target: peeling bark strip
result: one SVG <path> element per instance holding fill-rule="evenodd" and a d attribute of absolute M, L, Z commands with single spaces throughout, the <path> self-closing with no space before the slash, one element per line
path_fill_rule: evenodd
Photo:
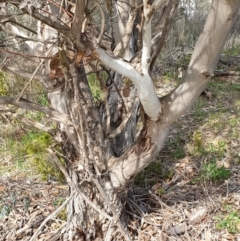
<path fill-rule="evenodd" d="M 39 46 L 34 45 L 30 39 L 27 50 L 22 51 L 20 42 L 12 41 L 23 57 L 40 48 L 39 55 L 44 58 L 39 66 L 40 71 L 35 68 L 37 73 L 34 77 L 28 72 L 21 70 L 19 60 L 12 59 L 9 67 L 8 55 L 3 56 L 3 70 L 24 77 L 36 78 L 47 89 L 51 107 L 43 106 L 20 98 L 18 101 L 11 97 L 0 97 L 0 105 L 11 105 L 28 110 L 39 111 L 49 116 L 49 119 L 59 122 L 57 129 L 63 153 L 48 149 L 52 160 L 65 175 L 72 197 L 67 206 L 67 224 L 61 232 L 61 240 L 109 240 L 131 240 L 127 227 L 127 221 L 124 210 L 128 185 L 139 172 L 149 165 L 164 146 L 171 124 L 190 108 L 205 87 L 215 69 L 220 54 L 235 21 L 240 7 L 240 0 L 213 0 L 203 31 L 196 45 L 189 65 L 182 82 L 173 92 L 159 100 L 151 76 L 151 70 L 165 41 L 174 14 L 178 8 L 179 0 L 159 0 L 151 1 L 145 0 L 107 1 L 106 6 L 104 1 L 98 2 L 96 8 L 93 0 L 86 1 L 78 0 L 74 3 L 65 0 L 41 2 L 41 8 L 37 1 L 1 1 L 14 6 L 20 11 L 38 20 L 37 31 L 31 31 Z M 55 135 L 53 130 L 17 114 L 10 113 L 31 125 Z M 156 15 L 160 15 L 156 35 L 152 34 L 152 18 Z M 84 57 L 89 58 L 89 64 L 92 69 L 88 80 L 83 63 Z M 89 79 L 93 89 L 99 87 L 91 82 L 99 83 L 101 91 L 95 96 L 90 92 Z M 14 20 L 9 28 L 20 36 L 26 36 L 15 26 Z M 6 44 L 1 54 L 11 54 L 13 49 Z M 56 43 L 51 50 L 52 59 L 45 58 L 52 43 Z M 185 232 L 185 228 L 179 227 L 179 233 Z M 109 12 L 104 15 L 102 11 L 107 8 Z M 119 90 L 128 89 L 127 94 Z M 36 67 L 40 63 L 30 63 L 37 65 L 28 67 Z M 64 159 L 64 165 L 60 160 Z"/>

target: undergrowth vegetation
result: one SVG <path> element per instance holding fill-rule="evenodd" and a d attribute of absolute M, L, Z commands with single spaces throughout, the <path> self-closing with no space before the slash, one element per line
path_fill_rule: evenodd
<path fill-rule="evenodd" d="M 56 180 L 63 183 L 64 179 L 63 175 L 54 164 L 50 161 L 49 156 L 46 150 L 53 142 L 52 137 L 48 134 L 40 131 L 34 130 L 30 130 L 32 131 L 22 132 L 19 137 L 17 135 L 7 139 L 5 143 L 5 150 L 0 151 L 5 151 L 5 155 L 7 155 L 12 158 L 13 162 L 11 165 L 1 165 L 0 172 L 15 172 L 19 171 L 26 175 L 32 174 L 30 175 L 39 174 L 42 180 Z"/>

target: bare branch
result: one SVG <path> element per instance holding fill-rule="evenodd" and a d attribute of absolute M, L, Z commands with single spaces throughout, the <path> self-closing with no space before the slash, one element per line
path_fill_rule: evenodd
<path fill-rule="evenodd" d="M 161 18 L 159 22 L 160 23 L 159 32 L 152 40 L 151 45 L 152 45 L 151 49 L 152 53 L 152 58 L 150 66 L 150 69 L 152 69 L 154 64 L 158 57 L 158 56 L 162 49 L 165 43 L 166 37 L 171 25 L 171 21 L 177 9 L 179 4 L 179 0 L 170 0 L 170 1 L 167 6 L 163 9 L 163 13 L 161 14 Z"/>
<path fill-rule="evenodd" d="M 106 213 L 102 211 L 100 207 L 99 207 L 95 204 L 89 200 L 89 199 L 79 188 L 70 177 L 67 171 L 64 167 L 59 160 L 57 156 L 53 151 L 54 150 L 48 149 L 48 151 L 50 154 L 52 158 L 51 160 L 57 165 L 64 175 L 70 187 L 71 186 L 86 202 L 87 203 L 96 211 L 101 214 L 105 217 L 110 220 L 114 219 Z"/>
<path fill-rule="evenodd" d="M 161 107 L 160 102 L 155 92 L 155 87 L 149 74 L 142 75 L 129 63 L 119 58 L 115 58 L 107 54 L 104 50 L 97 46 L 94 52 L 98 59 L 113 70 L 126 77 L 130 80 L 136 85 L 140 100 L 146 114 L 153 120 L 157 120 L 159 117 L 161 111 Z"/>
<path fill-rule="evenodd" d="M 97 43 L 100 43 L 102 39 L 104 33 L 105 25 L 105 15 L 101 6 L 97 0 L 95 3 L 101 14 L 101 30 L 99 35 L 97 39 Z"/>
<path fill-rule="evenodd" d="M 0 47 L 0 51 L 3 52 L 8 53 L 14 55 L 25 57 L 39 58 L 42 59 L 52 59 L 52 57 L 40 56 L 33 55 L 21 53 L 11 51 L 1 48 Z M 32 41 L 34 40 L 30 39 L 28 40 Z"/>
<path fill-rule="evenodd" d="M 144 74 L 148 74 L 149 68 L 151 61 L 150 57 L 151 55 L 151 47 L 152 31 L 152 27 L 151 23 L 152 19 L 152 10 L 151 6 L 147 0 L 144 0 L 143 3 L 143 9 L 144 21 L 143 25 L 142 42 L 143 45 L 142 50 L 142 73 Z"/>
<path fill-rule="evenodd" d="M 40 14 L 38 9 L 34 8 L 30 11 L 29 10 L 28 6 L 21 7 L 21 9 L 25 14 L 27 14 L 44 23 L 61 33 L 68 37 L 70 39 L 72 39 L 72 35 L 70 29 L 65 25 L 55 19 L 48 17 L 50 16 L 45 16 L 41 14 Z M 20 8 L 21 2 L 21 1 L 18 2 L 10 0 L 5 0 L 7 1 L 0 0 L 0 4 L 2 2 L 9 3 L 15 6 Z"/>
<path fill-rule="evenodd" d="M 75 194 L 75 192 L 72 192 L 70 196 L 53 212 L 45 219 L 34 233 L 35 234 L 31 237 L 30 241 L 32 241 L 36 240 L 41 230 L 44 228 L 48 221 L 55 217 L 69 202 L 73 197 Z"/>
<path fill-rule="evenodd" d="M 14 17 L 13 19 L 12 16 L 13 15 L 9 15 L 3 16 L 5 15 L 0 15 L 0 22 L 3 23 L 10 22 L 15 24 L 21 27 L 22 28 L 23 28 L 28 31 L 34 33 L 32 34 L 37 34 L 37 32 L 32 29 L 27 27 L 27 26 L 24 25 L 19 22 L 15 21 Z"/>
<path fill-rule="evenodd" d="M 165 4 L 168 0 L 155 0 L 152 6 L 154 11 L 156 11 L 159 7 L 160 6 Z"/>
<path fill-rule="evenodd" d="M 9 115 L 13 117 L 18 120 L 19 120 L 28 125 L 36 128 L 42 131 L 49 133 L 50 135 L 54 135 L 56 134 L 56 130 L 49 127 L 47 127 L 41 123 L 30 119 L 25 117 L 25 116 L 15 113 L 13 111 L 7 110 L 9 111 L 5 111 L 3 112 L 7 115 Z M 0 111 L 0 115 L 2 112 L 4 111 Z M 58 139 L 57 141 L 59 141 Z"/>
<path fill-rule="evenodd" d="M 111 56 L 104 51 L 104 50 L 99 47 L 96 47 L 94 51 L 96 57 L 106 66 L 119 73 L 119 74 L 123 75 L 128 78 L 132 81 L 137 85 L 138 79 L 142 77 L 141 76 L 132 65 L 128 62 L 116 57 Z"/>
<path fill-rule="evenodd" d="M 81 47 L 81 41 L 82 27 L 85 16 L 85 4 L 86 6 L 85 0 L 77 0 L 76 3 L 75 9 L 75 13 L 72 24 L 72 31 L 73 41 L 74 43 L 78 43 Z"/>
<path fill-rule="evenodd" d="M 14 105 L 14 106 L 28 110 L 32 110 L 41 112 L 48 115 L 52 120 L 60 122 L 67 125 L 72 125 L 72 123 L 69 118 L 68 115 L 61 113 L 56 110 L 52 108 L 43 106 L 29 101 L 24 99 L 20 99 L 18 102 L 15 98 L 10 97 L 0 96 L 0 105 Z"/>
<path fill-rule="evenodd" d="M 25 71 L 19 70 L 18 68 L 11 66 L 10 66 L 5 65 L 1 67 L 1 70 L 12 74 L 17 75 L 23 78 L 27 79 L 32 77 L 32 73 Z M 39 75 L 35 74 L 33 79 L 36 80 L 41 81 L 43 81 L 41 80 L 47 76 L 41 75 Z"/>
<path fill-rule="evenodd" d="M 45 61 L 43 58 L 33 73 L 31 77 L 22 90 L 17 98 L 17 101 L 19 101 L 19 100 L 23 94 L 24 92 L 27 88 L 31 82 L 34 78 L 35 75 L 44 62 Z M 54 45 L 52 45 L 48 50 L 46 54 L 47 57 L 50 53 Z"/>

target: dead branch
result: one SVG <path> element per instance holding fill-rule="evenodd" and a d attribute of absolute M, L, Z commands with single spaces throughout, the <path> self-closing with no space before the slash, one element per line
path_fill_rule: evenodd
<path fill-rule="evenodd" d="M 16 100 L 18 102 L 23 94 L 24 92 L 32 81 L 35 75 L 44 62 L 45 61 L 43 58 L 33 73 L 31 77 L 22 90 Z M 47 57 L 50 53 L 54 45 L 54 43 L 48 50 L 46 55 Z"/>
<path fill-rule="evenodd" d="M 57 156 L 53 151 L 54 150 L 47 148 L 49 149 L 47 149 L 50 154 L 52 158 L 51 160 L 57 165 L 64 175 L 67 181 L 69 186 L 70 186 L 76 190 L 76 191 L 86 202 L 87 203 L 96 211 L 108 219 L 111 220 L 114 218 L 110 216 L 101 210 L 100 207 L 99 207 L 89 200 L 89 198 L 83 193 L 81 191 L 74 182 L 73 182 L 64 166 L 62 165 Z"/>
<path fill-rule="evenodd" d="M 70 120 L 68 115 L 61 113 L 54 109 L 49 107 L 44 106 L 34 103 L 22 98 L 18 101 L 14 98 L 10 97 L 0 96 L 0 105 L 14 105 L 14 106 L 28 110 L 38 111 L 48 115 L 50 119 L 60 122 L 67 125 L 72 125 L 72 123 Z"/>
<path fill-rule="evenodd" d="M 72 192 L 70 196 L 53 212 L 43 221 L 34 234 L 29 241 L 33 241 L 36 240 L 39 234 L 44 227 L 48 221 L 54 218 L 68 203 L 73 197 L 75 195 L 75 191 L 73 192 Z"/>
<path fill-rule="evenodd" d="M 97 39 L 97 40 L 98 45 L 101 41 L 104 33 L 105 25 L 105 16 L 102 8 L 98 1 L 95 2 L 97 3 L 95 3 L 101 14 L 101 30 L 99 35 Z"/>

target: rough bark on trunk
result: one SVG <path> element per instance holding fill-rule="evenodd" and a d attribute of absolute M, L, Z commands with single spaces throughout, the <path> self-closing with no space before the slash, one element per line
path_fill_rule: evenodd
<path fill-rule="evenodd" d="M 46 60 L 45 68 L 50 65 L 50 71 L 46 70 L 42 82 L 49 91 L 48 95 L 52 108 L 44 107 L 20 99 L 16 100 L 0 97 L 0 104 L 10 104 L 27 109 L 35 109 L 49 115 L 51 119 L 59 122 L 57 132 L 64 154 L 59 153 L 55 150 L 49 150 L 52 159 L 65 175 L 69 188 L 70 194 L 74 196 L 67 206 L 68 222 L 61 235 L 61 240 L 131 240 L 127 231 L 124 214 L 124 207 L 128 185 L 138 173 L 151 163 L 162 148 L 168 135 L 171 124 L 192 106 L 197 98 L 206 86 L 216 66 L 220 53 L 234 23 L 240 4 L 239 0 L 213 0 L 211 8 L 203 32 L 196 45 L 191 61 L 181 84 L 172 93 L 159 100 L 155 92 L 155 88 L 149 70 L 161 48 L 167 29 L 152 39 L 151 22 L 154 12 L 164 2 L 169 7 L 161 9 L 170 15 L 174 13 L 179 1 L 173 0 L 163 1 L 157 0 L 152 4 L 148 1 L 143 1 L 142 24 L 139 28 L 142 37 L 138 52 L 135 54 L 134 45 L 136 41 L 135 34 L 131 34 L 136 27 L 135 21 L 137 14 L 133 10 L 138 9 L 137 2 L 130 0 L 127 4 L 117 0 L 115 9 L 121 19 L 116 33 L 114 51 L 105 51 L 100 42 L 102 37 L 100 32 L 97 40 L 92 37 L 91 32 L 85 32 L 85 23 L 87 16 L 85 5 L 87 1 L 77 1 L 71 29 L 60 22 L 51 21 L 40 14 L 36 8 L 31 12 L 32 16 L 58 30 L 64 38 L 59 40 L 59 48 L 53 48 L 55 52 L 51 60 Z M 92 96 L 83 65 L 82 55 L 95 58 L 106 67 L 101 66 L 102 70 L 107 67 L 113 71 L 108 71 L 110 83 L 106 83 L 104 103 L 98 107 Z M 137 134 L 137 124 L 140 117 L 140 112 L 143 112 L 140 130 Z M 54 59 L 59 61 L 57 68 L 53 69 L 50 62 Z M 70 59 L 67 52 L 68 47 L 74 54 L 74 58 Z M 23 6 L 22 11 L 29 12 L 29 6 Z M 162 21 L 167 25 L 168 21 L 166 13 Z M 59 157 L 65 159 L 65 166 L 60 162 Z M 131 81 L 131 85 L 124 83 Z M 18 6 L 17 2 L 12 3 Z"/>

